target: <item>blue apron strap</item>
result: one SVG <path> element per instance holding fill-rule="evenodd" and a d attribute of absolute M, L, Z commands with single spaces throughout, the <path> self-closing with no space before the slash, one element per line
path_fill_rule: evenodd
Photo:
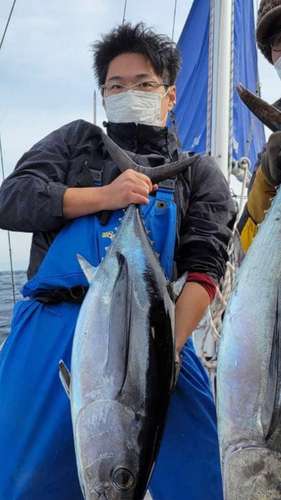
<path fill-rule="evenodd" d="M 154 250 L 159 256 L 160 262 L 162 267 L 165 272 L 167 279 L 171 280 L 172 276 L 177 224 L 177 207 L 173 200 L 174 199 L 175 179 L 169 179 L 161 183 L 160 182 L 154 198 L 150 196 L 150 204 L 142 207 L 142 212 L 146 227 L 149 232 L 149 236 L 152 241 Z"/>

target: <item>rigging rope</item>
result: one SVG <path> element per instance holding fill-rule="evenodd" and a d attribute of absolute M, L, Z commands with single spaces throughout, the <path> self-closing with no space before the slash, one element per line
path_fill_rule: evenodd
<path fill-rule="evenodd" d="M 216 296 L 212 302 L 197 328 L 197 330 L 201 331 L 201 338 L 200 351 L 199 355 L 204 365 L 211 376 L 211 372 L 216 370 L 217 366 L 218 345 L 222 328 L 223 317 L 230 295 L 236 273 L 241 264 L 245 254 L 242 249 L 240 239 L 240 238 L 236 229 L 234 232 L 233 240 L 228 250 L 229 260 L 227 263 L 226 271 L 217 288 L 217 292 Z M 212 337 L 215 344 L 214 349 L 214 353 L 212 357 L 206 355 L 206 345 L 207 339 Z"/>
<path fill-rule="evenodd" d="M 175 0 L 174 7 L 173 21 L 172 32 L 172 40 L 174 40 L 174 38 L 175 24 L 176 18 L 177 4 L 177 0 Z"/>
<path fill-rule="evenodd" d="M 8 28 L 12 15 L 15 5 L 17 0 L 14 0 L 12 6 L 10 13 L 8 17 L 8 18 L 4 31 L 0 44 L 0 50 L 1 50 L 6 34 Z"/>
<path fill-rule="evenodd" d="M 207 113 L 206 136 L 206 153 L 207 155 L 211 153 L 211 142 L 212 108 L 213 82 L 213 63 L 214 41 L 214 20 L 215 4 L 215 0 L 211 0 L 210 5 L 210 16 L 209 39 L 209 50 L 208 73 L 208 82 L 207 105 Z"/>
<path fill-rule="evenodd" d="M 125 0 L 124 7 L 123 15 L 122 24 L 124 24 L 126 15 L 127 1 L 128 0 Z"/>
<path fill-rule="evenodd" d="M 233 152 L 233 107 L 234 85 L 234 40 L 235 18 L 235 4 L 234 0 L 232 0 L 231 11 L 231 47 L 230 70 L 230 97 L 229 106 L 230 110 L 229 119 L 229 143 L 228 166 L 228 183 L 230 183 L 230 178 L 232 162 Z"/>
<path fill-rule="evenodd" d="M 12 285 L 13 299 L 14 305 L 16 301 L 16 293 L 15 289 L 14 272 L 13 267 L 12 252 L 11 241 L 10 237 L 10 233 L 11 232 L 7 231 L 8 237 L 9 257 L 10 261 L 11 279 Z M 5 177 L 4 166 L 3 153 L 2 148 L 1 133 L 0 135 L 0 154 L 2 173 L 3 179 L 3 181 Z"/>
<path fill-rule="evenodd" d="M 253 135 L 255 124 L 255 117 L 252 113 L 251 115 L 251 118 L 249 132 L 248 137 L 246 141 L 246 143 L 245 156 L 249 158 L 251 144 L 253 139 Z M 259 97 L 261 97 L 260 93 L 261 85 L 259 81 L 257 81 L 256 84 L 256 89 L 255 94 Z"/>

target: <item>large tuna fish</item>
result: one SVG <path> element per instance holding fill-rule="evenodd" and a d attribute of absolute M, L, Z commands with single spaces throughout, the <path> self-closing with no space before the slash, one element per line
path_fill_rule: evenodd
<path fill-rule="evenodd" d="M 218 418 L 225 500 L 274 500 L 281 499 L 281 190 L 279 190 L 272 206 L 240 268 L 232 292 L 223 323 L 223 331 L 220 343 L 218 363 Z"/>
<path fill-rule="evenodd" d="M 64 364 L 60 363 L 61 377 L 70 397 L 75 447 L 80 484 L 85 500 L 140 500 L 144 497 L 163 431 L 165 419 L 175 379 L 174 304 L 176 296 L 185 282 L 186 276 L 175 286 L 168 283 L 146 234 L 138 207 L 130 204 L 104 259 L 96 270 L 79 256 L 80 263 L 89 281 L 89 289 L 81 308 L 74 337 L 71 366 L 71 380 Z M 122 169 L 133 168 L 150 176 L 154 183 L 186 169 L 197 157 L 187 158 L 176 163 L 149 169 L 135 165 L 130 158 L 104 135 L 104 141 L 111 156 Z"/>

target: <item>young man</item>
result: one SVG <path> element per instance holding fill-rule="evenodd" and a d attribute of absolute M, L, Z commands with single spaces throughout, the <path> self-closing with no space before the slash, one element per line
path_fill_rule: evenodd
<path fill-rule="evenodd" d="M 281 161 L 280 157 L 281 137 L 281 132 L 275 132 L 270 136 L 267 144 L 263 150 L 259 155 L 255 166 L 253 176 L 249 188 L 249 195 L 248 200 L 238 226 L 241 236 L 241 240 L 244 250 L 248 250 L 254 237 L 257 233 L 259 224 L 264 220 L 265 212 L 270 207 L 271 199 L 276 195 L 276 189 L 281 183 Z M 281 79 L 281 0 L 262 0 L 258 12 L 256 36 L 258 47 L 269 62 L 274 65 L 278 75 Z M 281 98 L 273 105 L 281 110 Z"/>
<path fill-rule="evenodd" d="M 80 120 L 63 127 L 46 137 L 25 154 L 0 189 L 0 220 L 2 229 L 34 232 L 27 281 L 22 293 L 30 300 L 19 302 L 15 310 L 11 332 L 0 355 L 0 498 L 7 500 L 77 500 L 82 499 L 76 471 L 69 406 L 58 377 L 58 361 L 63 358 L 69 367 L 72 342 L 79 306 L 74 299 L 81 303 L 85 282 L 75 255 L 80 252 L 92 265 L 98 265 L 116 225 L 115 214 L 132 203 L 141 203 L 143 216 L 150 228 L 168 279 L 173 279 L 188 271 L 189 277 L 176 307 L 176 330 L 177 350 L 182 352 L 183 364 L 171 405 L 165 433 L 150 487 L 154 500 L 207 500 L 222 500 L 222 495 L 215 409 L 205 371 L 194 351 L 190 336 L 214 295 L 216 284 L 225 271 L 228 244 L 234 219 L 234 209 L 227 184 L 212 157 L 202 157 L 187 171 L 169 184 L 154 186 L 146 176 L 130 170 L 120 174 L 103 145 L 100 128 Z M 180 67 L 180 55 L 176 45 L 163 35 L 159 35 L 139 24 L 134 27 L 127 23 L 112 31 L 94 45 L 94 65 L 108 121 L 107 132 L 137 163 L 154 167 L 178 159 L 182 154 L 177 149 L 174 135 L 166 126 L 168 112 L 173 108 L 176 97 L 175 81 Z"/>

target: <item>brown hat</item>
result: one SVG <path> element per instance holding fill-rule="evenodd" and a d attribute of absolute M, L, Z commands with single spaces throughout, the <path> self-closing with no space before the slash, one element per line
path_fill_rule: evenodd
<path fill-rule="evenodd" d="M 268 61 L 272 64 L 271 50 L 270 46 L 268 42 L 270 32 L 270 28 L 271 24 L 275 21 L 277 17 L 281 17 L 281 0 L 261 0 L 257 16 L 257 21 L 256 36 L 257 44 L 259 48 Z"/>

